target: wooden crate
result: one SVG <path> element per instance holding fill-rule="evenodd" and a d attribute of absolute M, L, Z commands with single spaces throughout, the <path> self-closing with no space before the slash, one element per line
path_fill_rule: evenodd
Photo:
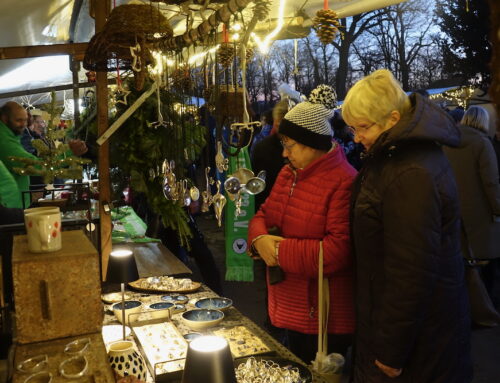
<path fill-rule="evenodd" d="M 103 308 L 100 297 L 101 293 L 100 273 L 98 252 L 82 231 L 63 231 L 62 236 L 62 249 L 55 252 L 38 254 L 30 253 L 27 244 L 27 236 L 14 236 L 12 261 L 16 326 L 15 339 L 18 343 L 30 343 L 89 333 L 99 332 L 102 328 L 103 316 Z"/>

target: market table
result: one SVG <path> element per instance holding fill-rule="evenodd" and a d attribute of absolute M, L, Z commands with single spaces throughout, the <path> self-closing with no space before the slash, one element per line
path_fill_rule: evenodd
<path fill-rule="evenodd" d="M 172 328 L 173 334 L 177 333 L 181 336 L 194 332 L 183 321 L 181 315 L 184 310 L 173 314 L 169 320 L 163 320 L 153 319 L 145 308 L 138 318 L 137 322 L 132 322 L 131 331 L 127 338 L 135 343 L 145 360 L 149 371 L 148 382 L 180 382 L 183 367 L 184 359 L 177 354 L 168 359 L 169 352 L 175 354 L 176 350 L 169 348 L 168 344 L 162 342 L 163 335 L 159 329 Z M 198 333 L 223 336 L 230 334 L 233 339 L 229 341 L 233 356 L 235 360 L 252 355 L 259 356 L 271 356 L 283 358 L 304 365 L 302 361 L 276 340 L 251 320 L 245 316 L 233 306 L 225 311 L 225 317 L 221 323 L 204 331 L 197 331 Z M 115 325 L 119 324 L 111 309 L 112 304 L 105 304 L 105 316 L 103 330 L 103 336 L 105 341 L 121 339 L 121 329 Z M 128 300 L 140 300 L 145 307 L 153 303 L 162 302 L 162 295 L 171 295 L 171 293 L 153 293 L 127 290 Z M 219 297 L 205 285 L 201 285 L 200 289 L 193 293 L 183 294 L 189 299 L 185 306 L 186 310 L 192 309 L 197 300 L 207 297 Z M 251 345 L 251 349 L 235 349 L 243 341 Z M 324 383 L 322 378 L 313 373 L 313 383 Z M 107 333 L 108 325 L 114 334 Z M 237 337 L 241 335 L 248 337 L 244 340 Z M 148 333 L 152 340 L 148 342 Z M 168 336 L 171 344 L 172 335 Z M 187 342 L 182 346 L 187 348 Z M 156 380 L 152 377 L 156 373 Z"/>

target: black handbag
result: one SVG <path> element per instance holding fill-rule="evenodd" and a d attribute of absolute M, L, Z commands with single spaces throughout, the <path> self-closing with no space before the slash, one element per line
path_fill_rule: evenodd
<path fill-rule="evenodd" d="M 466 235 L 465 230 L 462 223 L 462 240 L 465 241 L 465 250 L 468 254 L 464 254 L 465 258 L 465 279 L 469 297 L 472 322 L 477 325 L 489 327 L 494 327 L 500 325 L 500 315 L 495 308 L 487 291 L 480 274 L 480 266 L 477 260 L 474 256 Z"/>

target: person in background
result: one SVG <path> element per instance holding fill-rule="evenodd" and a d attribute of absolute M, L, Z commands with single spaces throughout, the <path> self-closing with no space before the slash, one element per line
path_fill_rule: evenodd
<path fill-rule="evenodd" d="M 444 148 L 445 153 L 449 160 L 453 169 L 458 188 L 463 227 L 462 240 L 462 253 L 466 258 L 471 256 L 477 259 L 489 261 L 488 265 L 484 266 L 482 270 L 483 279 L 488 292 L 492 293 L 498 272 L 498 260 L 500 256 L 500 189 L 498 164 L 493 145 L 488 135 L 489 119 L 488 113 L 484 108 L 477 106 L 471 106 L 466 110 L 459 127 L 462 138 L 460 145 L 456 148 Z M 498 303 L 500 297 L 495 297 Z M 469 249 L 473 253 L 469 256 Z"/>
<path fill-rule="evenodd" d="M 285 115 L 288 111 L 288 101 L 284 99 L 276 104 L 272 110 L 273 120 L 273 126 L 269 136 L 265 137 L 262 141 L 257 142 L 252 151 L 251 163 L 253 172 L 257 175 L 261 170 L 266 170 L 266 185 L 265 190 L 255 196 L 255 210 L 257 211 L 264 202 L 270 193 L 279 172 L 285 164 L 285 158 L 282 156 L 283 148 L 280 143 L 279 135 L 277 134 L 279 125 Z"/>
<path fill-rule="evenodd" d="M 252 141 L 250 155 L 253 156 L 253 152 L 256 144 L 261 141 L 265 138 L 270 134 L 273 127 L 273 111 L 274 110 L 270 109 L 263 114 L 261 121 L 261 126 L 260 131 L 256 134 L 255 135 Z"/>
<path fill-rule="evenodd" d="M 269 196 L 250 222 L 248 238 L 251 256 L 262 258 L 269 267 L 280 266 L 284 275 L 282 281 L 273 281 L 268 272 L 268 310 L 273 325 L 286 330 L 289 349 L 307 364 L 314 359 L 317 351 L 318 317 L 318 274 L 320 242 L 324 250 L 324 275 L 329 279 L 330 299 L 330 311 L 328 323 L 329 351 L 345 354 L 351 342 L 354 329 L 353 284 L 353 268 L 349 243 L 349 201 L 352 183 L 356 174 L 355 169 L 348 163 L 342 150 L 332 139 L 332 130 L 329 122 L 337 99 L 333 88 L 322 84 L 312 91 L 309 100 L 298 104 L 285 115 L 279 126 L 279 135 L 282 146 L 282 154 L 290 163 L 282 168 Z"/>
<path fill-rule="evenodd" d="M 21 136 L 28 122 L 28 113 L 22 106 L 15 102 L 9 101 L 0 108 L 0 160 L 2 161 L 16 181 L 19 192 L 29 190 L 30 181 L 28 175 L 23 175 L 15 173 L 13 169 L 23 165 L 10 160 L 10 156 L 37 159 L 34 155 L 27 152 L 21 144 Z M 74 155 L 79 156 L 85 153 L 87 149 L 85 142 L 78 140 L 70 140 L 68 143 L 70 148 Z M 29 195 L 25 195 L 25 202 L 26 208 L 29 204 Z M 22 204 L 16 207 L 23 208 Z"/>
<path fill-rule="evenodd" d="M 335 113 L 335 114 L 331 121 L 334 136 L 334 140 L 342 147 L 349 163 L 358 171 L 361 167 L 362 163 L 361 159 L 361 155 L 363 151 L 363 148 L 361 144 L 354 142 L 354 134 L 351 130 L 345 123 L 340 114 L 341 113 Z"/>
<path fill-rule="evenodd" d="M 351 229 L 356 269 L 356 329 L 353 358 L 355 383 L 389 382 L 450 383 L 469 383 L 472 379 L 472 365 L 470 351 L 470 317 L 460 245 L 460 222 L 458 194 L 452 169 L 442 150 L 442 145 L 457 146 L 460 142 L 460 132 L 451 117 L 442 109 L 417 93 L 408 96 L 389 70 L 377 70 L 359 81 L 349 90 L 342 106 L 342 116 L 355 133 L 355 141 L 361 143 L 367 150 L 362 168 L 354 185 L 351 206 Z"/>
<path fill-rule="evenodd" d="M 454 108 L 456 109 L 451 110 L 448 112 L 455 122 L 457 124 L 459 124 L 465 112 L 463 108 L 459 107 Z"/>

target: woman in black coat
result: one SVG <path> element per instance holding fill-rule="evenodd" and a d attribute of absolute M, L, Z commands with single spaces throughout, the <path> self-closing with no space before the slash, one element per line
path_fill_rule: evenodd
<path fill-rule="evenodd" d="M 354 129 L 356 142 L 360 142 L 367 150 L 364 166 L 359 174 L 353 194 L 352 229 L 356 268 L 356 305 L 357 325 L 354 355 L 354 381 L 358 383 L 383 382 L 466 383 L 472 380 L 470 352 L 470 323 L 467 297 L 464 282 L 463 262 L 460 250 L 459 204 L 455 182 L 451 168 L 441 149 L 441 145 L 457 146 L 460 141 L 460 135 L 452 119 L 435 105 L 417 94 L 408 97 L 388 70 L 379 70 L 361 80 L 351 88 L 343 105 L 343 118 Z"/>

